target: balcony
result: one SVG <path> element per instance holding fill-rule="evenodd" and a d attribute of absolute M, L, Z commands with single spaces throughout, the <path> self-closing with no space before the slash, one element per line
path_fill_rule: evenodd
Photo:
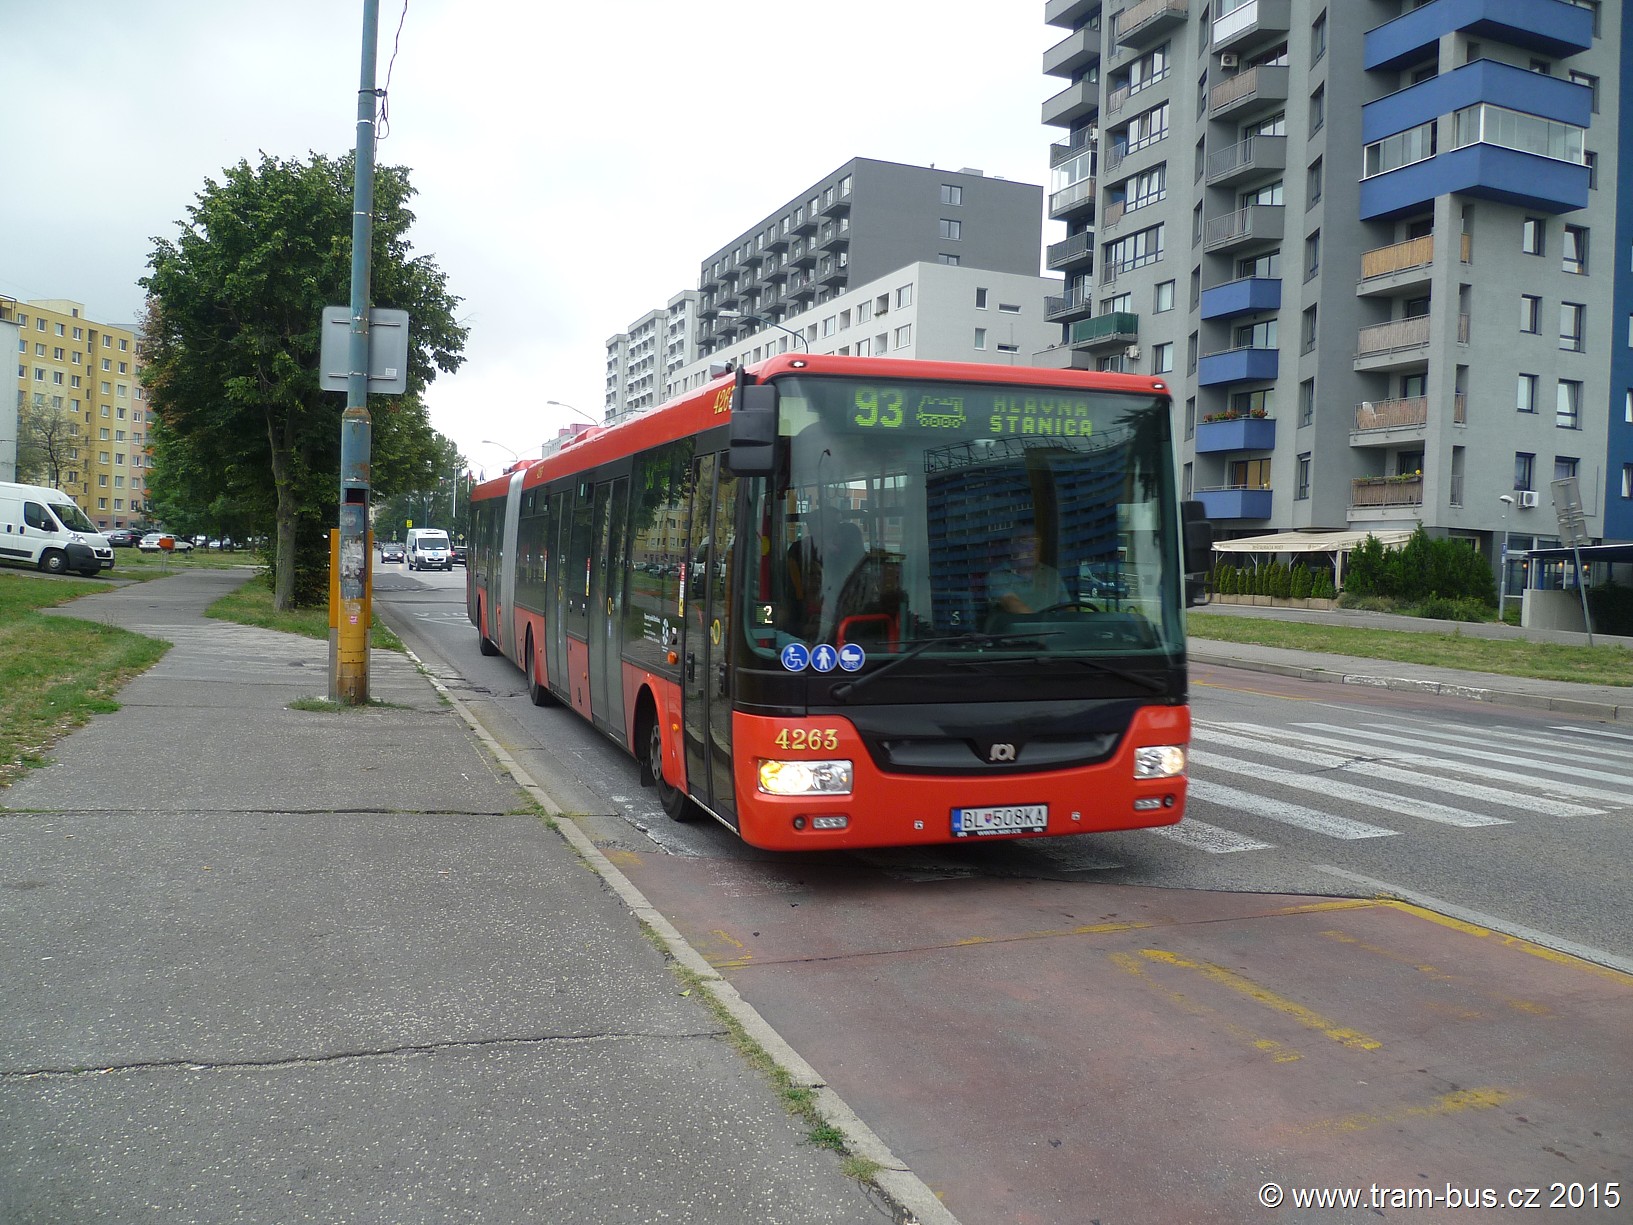
<path fill-rule="evenodd" d="M 1094 350 L 1126 346 L 1135 342 L 1138 337 L 1138 315 L 1130 312 L 1112 312 L 1075 322 L 1070 329 L 1069 342 L 1073 347 Z"/>
<path fill-rule="evenodd" d="M 1079 288 L 1066 295 L 1054 295 L 1046 296 L 1044 317 L 1046 322 L 1065 322 L 1075 319 L 1082 319 L 1091 314 L 1093 309 L 1092 292 L 1087 288 Z"/>
<path fill-rule="evenodd" d="M 1050 244 L 1047 250 L 1047 265 L 1050 270 L 1057 271 L 1080 264 L 1092 259 L 1095 243 L 1095 234 L 1090 230 L 1070 236 L 1061 242 Z"/>
<path fill-rule="evenodd" d="M 1185 24 L 1189 18 L 1190 0 L 1141 0 L 1141 2 L 1124 9 L 1112 17 L 1112 41 L 1117 45 L 1139 49 L 1155 42 L 1171 30 Z"/>
<path fill-rule="evenodd" d="M 1284 236 L 1284 206 L 1256 204 L 1205 222 L 1203 248 L 1206 253 L 1217 253 L 1253 244 L 1279 244 Z"/>
<path fill-rule="evenodd" d="M 848 192 L 840 194 L 836 192 L 833 198 L 824 201 L 821 210 L 821 214 L 826 217 L 833 217 L 849 213 L 852 203 L 852 195 Z"/>
<path fill-rule="evenodd" d="M 1212 50 L 1217 53 L 1273 35 L 1286 35 L 1291 28 L 1291 0 L 1250 0 L 1247 4 L 1214 19 L 1211 35 Z"/>
<path fill-rule="evenodd" d="M 1073 128 L 1089 121 L 1098 114 L 1098 80 L 1083 79 L 1069 86 L 1044 102 L 1041 109 L 1041 122 L 1046 126 Z"/>
<path fill-rule="evenodd" d="M 1284 171 L 1287 163 L 1286 136 L 1247 136 L 1236 144 L 1208 155 L 1206 166 L 1206 183 L 1210 186 L 1226 186 L 1262 174 Z"/>
<path fill-rule="evenodd" d="M 1478 144 L 1429 157 L 1431 158 L 1361 181 L 1359 217 L 1363 220 L 1385 219 L 1415 211 L 1443 194 L 1463 194 L 1556 215 L 1587 207 L 1589 170 L 1584 166 L 1494 145 Z"/>
<path fill-rule="evenodd" d="M 1061 220 L 1094 209 L 1097 189 L 1097 178 L 1091 176 L 1052 194 L 1049 198 L 1049 214 L 1052 220 Z"/>
<path fill-rule="evenodd" d="M 1101 7 L 1101 0 L 1046 0 L 1045 9 L 1045 23 L 1057 27 L 1074 27 L 1080 25 Z M 1094 29 L 1099 29 L 1099 21 L 1096 17 L 1091 24 Z"/>
<path fill-rule="evenodd" d="M 1289 94 L 1289 68 L 1284 65 L 1261 65 L 1240 72 L 1214 86 L 1209 92 L 1209 113 L 1211 120 L 1232 116 L 1239 122 L 1248 118 L 1256 111 L 1280 108 L 1286 104 Z"/>
<path fill-rule="evenodd" d="M 1353 478 L 1351 503 L 1348 518 L 1370 518 L 1381 509 L 1395 508 L 1402 509 L 1422 507 L 1424 498 L 1424 479 L 1421 474 L 1405 476 L 1384 476 Z"/>
<path fill-rule="evenodd" d="M 802 214 L 796 218 L 790 231 L 796 235 L 811 235 L 815 233 L 819 224 L 817 216 L 813 213 L 808 216 Z"/>
<path fill-rule="evenodd" d="M 1279 349 L 1245 347 L 1202 355 L 1198 368 L 1198 385 L 1213 386 L 1242 382 L 1266 382 L 1276 380 L 1279 370 Z"/>
<path fill-rule="evenodd" d="M 1434 265 L 1436 240 L 1433 234 L 1362 252 L 1361 278 L 1356 291 L 1358 296 L 1384 296 L 1421 288 L 1429 283 Z M 1460 261 L 1466 265 L 1471 262 L 1471 235 L 1461 234 Z"/>
<path fill-rule="evenodd" d="M 825 285 L 832 287 L 840 285 L 848 279 L 848 263 L 836 259 L 831 261 L 824 261 L 817 278 Z"/>
<path fill-rule="evenodd" d="M 1422 437 L 1428 426 L 1430 402 L 1428 397 L 1408 397 L 1374 402 L 1365 400 L 1355 408 L 1354 427 L 1351 432 L 1350 443 L 1351 447 L 1392 447 L 1401 443 L 1414 441 Z M 1466 395 L 1459 393 L 1453 396 L 1453 422 L 1457 425 L 1466 425 Z"/>
<path fill-rule="evenodd" d="M 1100 60 L 1099 30 L 1084 26 L 1044 52 L 1043 69 L 1045 75 L 1070 79 L 1082 76 L 1084 71 Z"/>
<path fill-rule="evenodd" d="M 1083 151 L 1093 146 L 1095 142 L 1091 134 L 1091 129 L 1085 128 L 1078 131 L 1067 141 L 1053 143 L 1050 147 L 1050 168 L 1054 169 Z"/>
<path fill-rule="evenodd" d="M 1561 58 L 1591 49 L 1593 38 L 1593 14 L 1565 0 L 1436 0 L 1365 33 L 1362 62 L 1366 70 L 1395 71 L 1429 55 L 1444 35 L 1462 31 L 1478 38 Z"/>
<path fill-rule="evenodd" d="M 1269 417 L 1227 416 L 1221 419 L 1197 423 L 1194 441 L 1194 449 L 1197 454 L 1266 450 L 1273 450 L 1275 443 L 1275 419 Z"/>
<path fill-rule="evenodd" d="M 1248 519 L 1259 520 L 1270 518 L 1272 511 L 1272 490 L 1242 487 L 1223 487 L 1221 488 L 1195 490 L 1195 498 L 1202 503 L 1206 516 L 1211 520 Z"/>
<path fill-rule="evenodd" d="M 820 248 L 824 250 L 832 250 L 848 245 L 850 239 L 849 224 L 835 227 L 832 231 L 821 238 L 819 244 Z"/>
<path fill-rule="evenodd" d="M 1357 372 L 1379 371 L 1419 365 L 1427 361 L 1432 338 L 1431 315 L 1419 315 L 1360 328 L 1354 368 Z M 1467 344 L 1469 337 L 1469 315 L 1459 314 L 1457 340 L 1459 344 Z"/>
<path fill-rule="evenodd" d="M 1243 314 L 1278 310 L 1282 301 L 1282 283 L 1280 278 L 1262 278 L 1248 277 L 1229 282 L 1203 290 L 1200 301 L 1200 317 L 1205 320 L 1227 318 Z"/>

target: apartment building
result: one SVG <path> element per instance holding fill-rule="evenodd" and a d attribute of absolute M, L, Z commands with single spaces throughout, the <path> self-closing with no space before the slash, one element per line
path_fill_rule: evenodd
<path fill-rule="evenodd" d="M 611 423 L 654 406 L 666 398 L 665 387 L 676 371 L 694 361 L 697 356 L 696 330 L 699 296 L 697 290 L 685 290 L 672 297 L 664 310 L 649 312 L 607 341 L 606 378 L 604 405 L 605 420 Z"/>
<path fill-rule="evenodd" d="M 732 341 L 677 371 L 666 386 L 665 399 L 709 381 L 709 365 L 727 360 L 739 366 L 798 349 L 823 354 L 1020 365 L 1031 365 L 1031 354 L 1049 344 L 1055 329 L 1044 320 L 1043 303 L 1059 283 L 1036 275 L 922 261 L 897 268 L 872 281 L 852 286 L 803 312 L 787 315 L 784 323 L 755 322 Z"/>
<path fill-rule="evenodd" d="M 847 162 L 755 223 L 702 261 L 699 276 L 698 357 L 706 357 L 730 348 L 768 324 L 779 324 L 826 306 L 856 287 L 918 262 L 1037 276 L 1042 232 L 1042 187 L 990 177 L 975 169 L 952 171 L 859 158 Z"/>
<path fill-rule="evenodd" d="M 1388 530 L 1421 522 L 1434 534 L 1465 537 L 1494 557 L 1507 529 L 1513 552 L 1557 538 L 1551 482 L 1576 476 L 1593 538 L 1633 539 L 1633 272 L 1627 256 L 1633 213 L 1616 176 L 1627 128 L 1621 82 L 1631 54 L 1620 5 L 1577 0 L 1046 0 L 1045 21 L 1070 32 L 1044 55 L 1045 71 L 1070 83 L 1043 104 L 1042 121 L 1065 132 L 1051 150 L 1050 216 L 1066 223 L 1068 238 L 1049 247 L 1047 266 L 1065 276 L 1064 292 L 1047 305 L 1059 339 L 1039 363 L 1166 374 L 1174 384 L 1184 492 L 1201 500 L 1222 537 L 1310 528 Z"/>
<path fill-rule="evenodd" d="M 16 332 L 19 426 L 32 413 L 61 414 L 69 440 L 58 483 L 102 529 L 145 522 L 146 473 L 151 459 L 147 441 L 148 415 L 141 379 L 136 331 L 89 320 L 81 303 L 65 300 L 40 300 L 11 303 Z M 18 480 L 50 480 L 47 472 L 18 472 Z"/>

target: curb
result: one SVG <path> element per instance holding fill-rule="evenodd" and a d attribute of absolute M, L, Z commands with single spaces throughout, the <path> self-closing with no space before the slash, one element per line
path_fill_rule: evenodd
<path fill-rule="evenodd" d="M 1633 693 L 1627 705 L 1551 695 L 1450 683 L 1419 678 L 1345 672 L 1305 665 L 1249 659 L 1197 650 L 1194 645 L 1188 651 L 1190 661 L 1217 666 L 1284 676 L 1310 681 L 1357 685 L 1437 695 L 1472 701 L 1550 711 L 1626 723 L 1633 722 Z"/>
<path fill-rule="evenodd" d="M 588 866 L 624 901 L 634 916 L 657 936 L 668 955 L 685 968 L 797 1087 L 813 1090 L 815 1108 L 825 1123 L 842 1133 L 847 1152 L 879 1166 L 871 1181 L 896 1211 L 894 1225 L 961 1225 L 935 1194 L 828 1085 L 825 1079 L 761 1016 L 573 822 L 539 783 L 492 736 L 457 695 L 453 694 L 405 643 L 403 651 L 522 789 L 556 820 L 556 829 Z"/>

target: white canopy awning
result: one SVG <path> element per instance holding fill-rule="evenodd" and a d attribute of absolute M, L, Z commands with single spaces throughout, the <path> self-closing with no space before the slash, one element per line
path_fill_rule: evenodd
<path fill-rule="evenodd" d="M 1229 553 L 1334 553 L 1351 551 L 1369 536 L 1374 536 L 1386 547 L 1395 547 L 1405 543 L 1413 534 L 1411 529 L 1393 529 L 1377 531 L 1334 530 L 1296 530 L 1258 536 L 1214 541 L 1214 551 Z"/>

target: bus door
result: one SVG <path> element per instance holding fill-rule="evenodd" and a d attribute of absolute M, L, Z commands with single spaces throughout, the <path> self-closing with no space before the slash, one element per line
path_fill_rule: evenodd
<path fill-rule="evenodd" d="M 594 564 L 590 595 L 590 669 L 591 707 L 595 724 L 616 734 L 622 743 L 624 736 L 624 705 L 621 669 L 625 583 L 625 533 L 629 479 L 621 477 L 597 486 L 594 497 Z"/>
<path fill-rule="evenodd" d="M 737 482 L 729 473 L 720 473 L 718 491 L 714 485 L 720 457 L 710 454 L 694 460 L 693 487 L 695 492 L 688 550 L 684 563 L 685 599 L 683 658 L 683 714 L 687 778 L 692 796 L 735 826 L 735 801 L 731 768 L 732 685 L 729 665 L 733 608 L 731 600 Z"/>
<path fill-rule="evenodd" d="M 514 661 L 520 659 L 522 647 L 516 636 L 514 609 L 519 519 L 522 484 L 526 469 L 512 473 L 505 502 L 504 522 L 499 567 L 501 578 L 496 606 L 493 611 L 494 623 L 494 640 L 500 647 L 503 654 Z"/>
<path fill-rule="evenodd" d="M 545 530 L 545 604 L 546 622 L 545 633 L 546 673 L 551 685 L 560 692 L 567 692 L 568 686 L 565 667 L 566 585 L 566 559 L 569 535 L 569 495 L 561 490 L 549 495 L 549 508 Z"/>

